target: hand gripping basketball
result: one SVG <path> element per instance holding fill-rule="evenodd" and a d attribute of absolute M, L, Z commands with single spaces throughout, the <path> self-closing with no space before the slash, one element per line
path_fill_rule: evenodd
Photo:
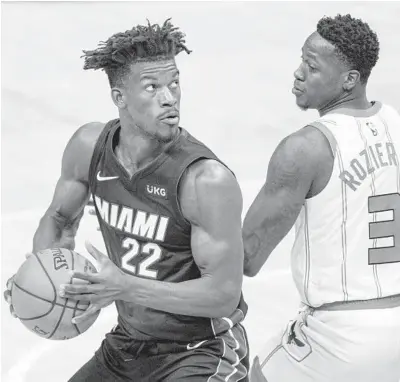
<path fill-rule="evenodd" d="M 16 316 L 12 303 L 12 296 L 11 292 L 13 285 L 15 275 L 13 275 L 7 280 L 6 285 L 6 289 L 3 293 L 4 298 L 5 300 L 9 305 L 10 312 L 13 317 L 16 318 L 17 318 L 17 314 Z M 33 254 L 31 253 L 27 253 L 25 256 L 27 260 L 27 258 Z"/>
<path fill-rule="evenodd" d="M 98 266 L 98 273 L 92 273 L 72 271 L 71 278 L 86 280 L 91 284 L 61 284 L 59 292 L 60 296 L 68 299 L 91 302 L 89 306 L 85 312 L 79 316 L 74 317 L 73 322 L 75 324 L 85 321 L 88 317 L 94 314 L 99 310 L 111 304 L 116 300 L 121 300 L 125 292 L 126 284 L 126 274 L 115 265 L 109 258 L 88 242 L 86 242 L 86 250 L 97 260 Z"/>

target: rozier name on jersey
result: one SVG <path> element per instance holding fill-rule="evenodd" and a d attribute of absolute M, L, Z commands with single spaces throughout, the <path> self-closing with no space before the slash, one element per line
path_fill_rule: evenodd
<path fill-rule="evenodd" d="M 350 188 L 355 192 L 368 175 L 380 168 L 388 166 L 399 166 L 398 157 L 393 143 L 389 142 L 384 143 L 377 143 L 368 147 L 360 152 L 358 157 L 351 160 L 348 168 L 340 173 L 339 178 Z"/>
<path fill-rule="evenodd" d="M 94 202 L 98 209 L 101 219 L 110 226 L 124 232 L 151 240 L 163 242 L 164 241 L 169 221 L 169 217 L 162 216 L 117 204 L 109 202 L 95 195 L 94 198 Z"/>

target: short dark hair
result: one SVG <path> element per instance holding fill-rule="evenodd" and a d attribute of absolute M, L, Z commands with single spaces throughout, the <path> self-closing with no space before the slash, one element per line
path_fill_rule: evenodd
<path fill-rule="evenodd" d="M 335 46 L 335 50 L 338 57 L 348 65 L 352 69 L 360 71 L 360 82 L 366 83 L 370 75 L 372 69 L 378 61 L 379 55 L 379 41 L 376 33 L 372 31 L 368 24 L 359 19 L 354 18 L 349 14 L 345 15 L 337 15 L 335 18 L 327 17 L 320 19 L 317 25 L 317 32 L 325 39 Z"/>
<path fill-rule="evenodd" d="M 151 25 L 148 20 L 148 25 L 138 25 L 123 33 L 117 33 L 110 37 L 107 41 L 99 43 L 96 50 L 83 51 L 85 60 L 84 69 L 104 70 L 108 76 L 109 82 L 111 87 L 122 85 L 122 79 L 129 72 L 131 63 L 142 61 L 153 61 L 173 58 L 183 50 L 188 54 L 192 52 L 185 45 L 184 34 L 167 19 L 161 27 L 158 23 Z"/>

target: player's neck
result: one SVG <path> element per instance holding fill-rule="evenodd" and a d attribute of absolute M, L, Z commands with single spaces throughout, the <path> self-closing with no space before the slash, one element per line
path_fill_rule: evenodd
<path fill-rule="evenodd" d="M 368 101 L 365 90 L 363 91 L 343 94 L 338 98 L 333 100 L 322 107 L 318 111 L 321 117 L 328 113 L 340 108 L 356 109 L 363 110 L 367 109 L 371 107 L 371 103 Z"/>
<path fill-rule="evenodd" d="M 115 153 L 128 172 L 132 173 L 143 167 L 160 155 L 165 149 L 166 144 L 145 133 L 132 122 L 121 118 L 120 121 L 121 126 L 118 144 L 115 149 Z"/>

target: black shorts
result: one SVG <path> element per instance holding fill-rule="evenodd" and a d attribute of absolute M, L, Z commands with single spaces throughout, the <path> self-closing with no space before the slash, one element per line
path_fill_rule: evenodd
<path fill-rule="evenodd" d="M 249 352 L 245 329 L 239 324 L 225 333 L 219 334 L 214 338 L 202 341 L 197 341 L 193 343 L 186 343 L 166 341 L 144 341 L 134 340 L 124 335 L 119 327 L 107 335 L 92 359 L 87 362 L 68 382 L 113 382 L 120 381 L 153 382 L 163 381 L 167 382 L 190 381 L 196 382 L 237 381 L 248 382 Z"/>

